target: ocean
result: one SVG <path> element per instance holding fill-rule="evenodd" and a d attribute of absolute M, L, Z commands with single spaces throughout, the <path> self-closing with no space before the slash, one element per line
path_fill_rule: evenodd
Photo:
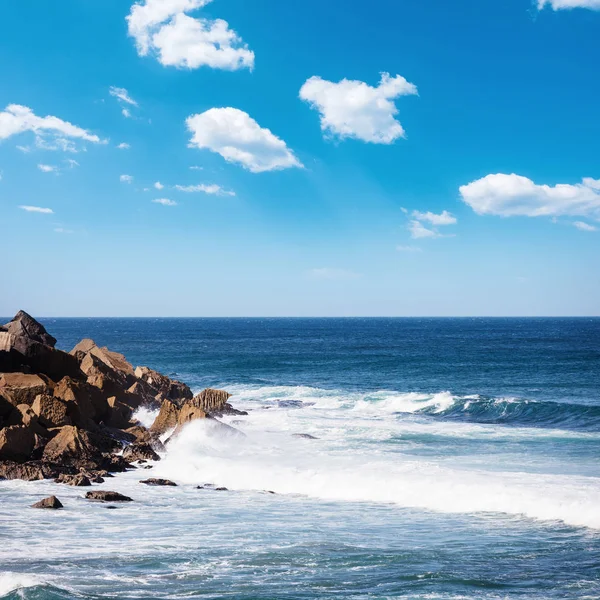
<path fill-rule="evenodd" d="M 135 501 L 114 511 L 84 500 L 82 490 L 47 482 L 0 482 L 0 597 L 12 599 L 231 599 L 258 600 L 339 598 L 356 600 L 411 599 L 600 599 L 600 318 L 485 319 L 41 319 L 62 349 L 69 349 L 85 336 L 124 354 L 134 365 L 146 365 L 188 383 L 195 392 L 210 386 L 230 390 L 234 407 L 249 411 L 249 416 L 223 419 L 246 436 L 221 436 L 205 422 L 192 422 L 152 471 L 138 470 L 119 475 L 100 486 L 131 496 Z M 63 511 L 33 511 L 30 504 L 53 493 L 66 505 Z M 149 474 L 177 481 L 176 488 L 149 488 L 137 482 Z M 229 489 L 221 492 L 196 487 L 207 484 Z M 139 420 L 150 423 L 153 415 L 141 410 Z"/>

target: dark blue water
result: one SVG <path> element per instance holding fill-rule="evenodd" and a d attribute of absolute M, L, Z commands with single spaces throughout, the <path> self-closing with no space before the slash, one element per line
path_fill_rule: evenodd
<path fill-rule="evenodd" d="M 135 497 L 136 503 L 114 512 L 83 503 L 79 490 L 53 484 L 0 483 L 0 583 L 0 597 L 17 598 L 184 598 L 297 599 L 330 598 L 382 600 L 387 598 L 472 599 L 600 599 L 600 319 L 48 319 L 43 322 L 65 350 L 86 336 L 125 354 L 133 364 L 150 366 L 184 380 L 195 389 L 214 385 L 232 390 L 234 403 L 250 411 L 248 418 L 231 423 L 246 433 L 245 440 L 213 440 L 200 425 L 186 431 L 152 473 L 177 480 L 179 488 L 140 491 L 136 472 L 115 478 L 110 487 Z M 34 499 L 56 492 L 67 508 L 58 515 L 32 515 L 25 509 Z M 194 486 L 207 480 L 232 490 L 222 495 L 198 492 Z M 291 437 L 305 431 L 319 439 L 310 441 Z"/>

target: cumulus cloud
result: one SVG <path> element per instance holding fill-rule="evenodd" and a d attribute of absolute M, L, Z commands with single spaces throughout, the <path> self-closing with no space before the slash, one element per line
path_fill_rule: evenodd
<path fill-rule="evenodd" d="M 155 181 L 154 187 L 155 189 L 160 190 L 164 189 L 164 185 L 157 181 L 156 183 Z"/>
<path fill-rule="evenodd" d="M 283 140 L 274 135 L 269 129 L 260 127 L 246 112 L 228 106 L 227 108 L 213 108 L 202 113 L 191 116 L 185 121 L 192 136 L 189 146 L 209 150 L 221 155 L 226 161 L 239 164 L 253 173 L 303 166 Z"/>
<path fill-rule="evenodd" d="M 120 176 L 120 180 L 122 183 L 126 183 L 131 184 L 133 181 L 133 176 L 124 174 Z"/>
<path fill-rule="evenodd" d="M 596 232 L 598 228 L 587 223 L 581 221 L 577 221 L 573 223 L 574 227 L 582 231 L 591 232 Z"/>
<path fill-rule="evenodd" d="M 600 219 L 600 181 L 585 177 L 581 183 L 574 184 L 540 185 L 525 177 L 514 174 L 491 174 L 480 179 L 460 187 L 460 193 L 464 202 L 480 215 L 544 217 L 578 216 Z"/>
<path fill-rule="evenodd" d="M 117 147 L 118 149 L 125 150 L 130 149 L 131 146 L 127 143 L 120 143 Z"/>
<path fill-rule="evenodd" d="M 349 270 L 336 268 L 318 268 L 312 269 L 309 273 L 311 277 L 321 280 L 353 280 L 361 277 L 361 274 Z"/>
<path fill-rule="evenodd" d="M 36 136 L 36 146 L 45 149 L 73 151 L 74 147 L 72 140 L 79 140 L 94 143 L 104 143 L 99 137 L 81 128 L 54 116 L 38 117 L 29 107 L 13 104 L 0 113 L 0 140 L 6 139 L 12 136 L 27 132 L 33 132 Z M 19 146 L 22 151 L 29 152 L 30 148 Z M 51 142 L 47 141 L 44 136 L 50 136 Z"/>
<path fill-rule="evenodd" d="M 228 190 L 223 189 L 222 187 L 216 184 L 201 184 L 199 185 L 192 185 L 188 186 L 176 185 L 175 187 L 178 191 L 190 193 L 200 192 L 205 193 L 210 195 L 229 196 L 236 196 L 235 192 Z"/>
<path fill-rule="evenodd" d="M 396 118 L 398 110 L 393 100 L 402 96 L 418 94 L 417 87 L 398 74 L 393 78 L 387 73 L 382 73 L 378 87 L 373 87 L 364 82 L 344 79 L 337 83 L 325 80 L 317 76 L 313 76 L 305 82 L 300 91 L 300 98 L 308 103 L 320 113 L 321 128 L 325 135 L 342 139 L 353 138 L 372 143 L 390 144 L 399 138 L 405 137 L 404 128 Z"/>
<path fill-rule="evenodd" d="M 413 239 L 434 238 L 441 237 L 441 234 L 437 230 L 428 228 L 423 225 L 420 221 L 416 220 L 412 220 L 409 225 L 409 230 Z"/>
<path fill-rule="evenodd" d="M 437 214 L 430 212 L 420 212 L 415 210 L 412 214 L 414 218 L 420 221 L 425 221 L 435 226 L 442 226 L 453 225 L 457 223 L 457 220 L 452 214 L 445 210 L 441 214 Z"/>
<path fill-rule="evenodd" d="M 49 214 L 53 214 L 53 209 L 34 206 L 26 205 L 22 205 L 18 207 L 27 212 L 34 213 Z"/>
<path fill-rule="evenodd" d="M 151 201 L 154 203 L 159 204 L 165 206 L 176 206 L 177 204 L 176 202 L 169 199 L 163 198 L 159 198 L 161 199 L 155 199 Z"/>
<path fill-rule="evenodd" d="M 219 19 L 214 20 L 190 17 L 187 13 L 197 10 L 208 4 L 212 0 L 140 0 L 133 5 L 127 18 L 129 35 L 134 38 L 139 55 L 144 56 L 154 54 L 162 65 L 193 69 L 203 66 L 228 70 L 235 70 L 243 68 L 254 68 L 254 54 L 226 21 Z"/>
<path fill-rule="evenodd" d="M 42 164 L 38 164 L 38 169 L 43 172 L 47 173 L 58 172 L 58 167 L 51 165 Z"/>
<path fill-rule="evenodd" d="M 538 0 L 538 8 L 542 9 L 547 6 L 551 6 L 555 11 L 568 9 L 581 8 L 585 8 L 595 10 L 600 10 L 600 0 Z"/>

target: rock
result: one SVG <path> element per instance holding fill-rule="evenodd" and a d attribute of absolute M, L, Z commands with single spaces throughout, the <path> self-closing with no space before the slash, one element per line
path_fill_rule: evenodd
<path fill-rule="evenodd" d="M 160 403 L 156 397 L 156 392 L 143 380 L 139 379 L 126 391 L 130 394 L 138 399 L 138 406 L 146 406 L 150 408 L 160 408 Z"/>
<path fill-rule="evenodd" d="M 56 496 L 51 496 L 44 499 L 32 505 L 32 508 L 41 509 L 59 509 L 63 508 L 63 504 L 60 501 Z"/>
<path fill-rule="evenodd" d="M 44 450 L 43 458 L 46 462 L 57 463 L 61 465 L 70 465 L 83 468 L 104 468 L 111 470 L 107 464 L 113 464 L 113 457 L 107 455 L 119 446 L 118 442 L 105 436 L 80 429 L 74 426 L 66 426 L 61 428 L 56 436 L 48 442 Z"/>
<path fill-rule="evenodd" d="M 4 373 L 0 375 L 0 392 L 4 398 L 14 406 L 22 404 L 32 405 L 39 394 L 52 394 L 51 382 L 47 379 L 35 374 L 11 373 Z"/>
<path fill-rule="evenodd" d="M 149 385 L 151 389 L 155 392 L 155 396 L 161 394 L 165 399 L 174 400 L 184 400 L 193 398 L 193 394 L 188 386 L 181 382 L 169 378 L 147 367 L 137 367 L 135 370 L 135 376 Z"/>
<path fill-rule="evenodd" d="M 123 456 L 128 462 L 134 462 L 143 460 L 160 461 L 160 457 L 148 443 L 134 443 L 124 449 Z"/>
<path fill-rule="evenodd" d="M 55 387 L 53 395 L 67 403 L 69 417 L 74 424 L 80 427 L 95 429 L 91 422 L 98 424 L 108 418 L 110 412 L 110 408 L 105 396 L 98 388 L 84 381 L 79 381 L 69 377 L 65 377 L 59 381 Z"/>
<path fill-rule="evenodd" d="M 292 435 L 294 436 L 292 437 L 306 439 L 315 440 L 320 439 L 312 435 L 304 433 L 297 433 Z"/>
<path fill-rule="evenodd" d="M 91 491 L 86 494 L 85 498 L 91 500 L 97 501 L 112 502 L 129 502 L 133 501 L 132 498 L 128 497 L 116 492 L 110 491 L 102 491 L 99 490 L 95 491 Z"/>
<path fill-rule="evenodd" d="M 0 479 L 32 481 L 43 480 L 45 477 L 44 472 L 41 465 L 28 463 L 21 464 L 11 461 L 0 461 Z"/>
<path fill-rule="evenodd" d="M 126 378 L 124 374 L 113 369 L 93 353 L 86 354 L 81 363 L 81 369 L 87 377 L 87 382 L 92 385 L 103 391 L 105 396 L 115 396 L 117 397 L 126 392 L 129 387 Z"/>
<path fill-rule="evenodd" d="M 73 475 L 67 474 L 62 474 L 54 480 L 56 484 L 57 483 L 64 484 L 76 487 L 87 487 L 91 486 L 90 478 L 85 475 L 81 473 Z"/>
<path fill-rule="evenodd" d="M 68 414 L 68 404 L 59 398 L 45 394 L 39 394 L 36 398 L 32 406 L 32 411 L 38 418 L 40 424 L 47 428 L 60 427 L 71 424 L 71 420 Z"/>
<path fill-rule="evenodd" d="M 229 491 L 228 488 L 224 487 L 218 487 L 214 489 L 216 490 L 214 491 Z"/>
<path fill-rule="evenodd" d="M 133 436 L 137 442 L 141 442 L 150 443 L 157 437 L 150 432 L 147 428 L 140 425 L 136 425 L 128 428 L 124 431 Z"/>
<path fill-rule="evenodd" d="M 165 479 L 155 478 L 151 478 L 146 480 L 141 480 L 140 483 L 151 486 L 172 486 L 176 487 L 178 485 L 172 481 Z"/>
<path fill-rule="evenodd" d="M 171 400 L 164 400 L 159 413 L 149 431 L 158 435 L 162 435 L 169 430 L 176 427 L 178 423 L 179 411 L 178 407 Z"/>
<path fill-rule="evenodd" d="M 133 411 L 130 407 L 118 401 L 116 397 L 112 397 L 107 400 L 110 410 L 106 425 L 119 429 L 125 429 L 130 428 Z"/>
<path fill-rule="evenodd" d="M 206 413 L 211 414 L 216 413 L 220 413 L 227 403 L 227 401 L 232 395 L 225 391 L 207 388 L 193 398 L 193 405 L 201 409 Z"/>
<path fill-rule="evenodd" d="M 0 429 L 0 459 L 7 460 L 20 461 L 24 462 L 30 457 L 35 447 L 36 443 L 35 435 L 31 428 L 22 426 L 11 426 Z"/>
<path fill-rule="evenodd" d="M 112 351 L 105 347 L 99 348 L 94 341 L 90 339 L 85 339 L 80 342 L 71 350 L 71 354 L 77 357 L 81 357 L 81 363 L 87 354 L 92 354 L 105 364 L 111 370 L 119 373 L 130 382 L 129 385 L 133 384 L 135 380 L 134 370 L 132 365 L 126 360 L 125 356 L 116 352 Z"/>
<path fill-rule="evenodd" d="M 153 468 L 153 465 L 147 465 L 142 468 L 148 470 Z"/>
<path fill-rule="evenodd" d="M 17 336 L 23 336 L 47 346 L 54 347 L 57 340 L 47 332 L 43 325 L 34 319 L 27 313 L 21 310 L 16 315 L 10 322 L 4 325 L 3 329 L 10 334 Z"/>
<path fill-rule="evenodd" d="M 180 427 L 194 420 L 207 418 L 206 412 L 199 408 L 188 404 L 185 404 L 181 409 L 178 416 L 177 423 Z"/>

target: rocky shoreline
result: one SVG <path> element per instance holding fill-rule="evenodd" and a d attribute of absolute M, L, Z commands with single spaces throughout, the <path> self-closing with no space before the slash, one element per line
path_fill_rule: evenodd
<path fill-rule="evenodd" d="M 98 346 L 91 339 L 84 339 L 68 353 L 55 348 L 56 341 L 40 323 L 21 310 L 10 322 L 0 327 L 0 479 L 19 479 L 29 481 L 52 479 L 56 482 L 74 486 L 88 486 L 102 482 L 114 473 L 136 468 L 146 462 L 160 460 L 159 454 L 187 423 L 197 419 L 210 419 L 225 429 L 232 430 L 217 419 L 225 414 L 246 415 L 229 405 L 230 394 L 222 390 L 206 389 L 195 396 L 186 384 L 169 378 L 147 367 L 133 367 L 123 355 Z M 142 406 L 159 411 L 154 423 L 147 429 L 134 418 L 134 412 Z M 38 503 L 37 508 L 61 508 L 51 499 Z M 143 482 L 149 485 L 172 485 L 171 481 L 150 479 Z M 87 493 L 89 499 L 99 499 L 110 492 Z"/>

